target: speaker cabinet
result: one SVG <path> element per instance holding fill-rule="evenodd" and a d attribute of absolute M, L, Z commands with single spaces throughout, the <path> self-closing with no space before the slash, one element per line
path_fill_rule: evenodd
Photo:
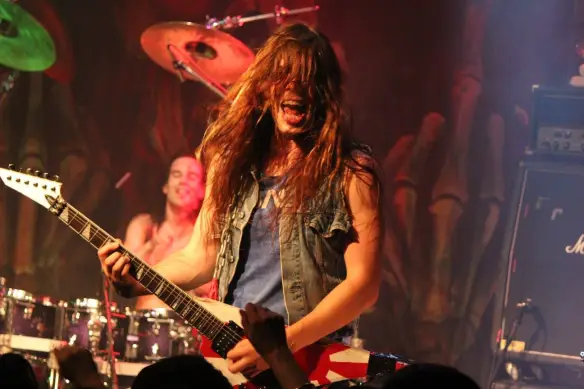
<path fill-rule="evenodd" d="M 584 247 L 584 166 L 564 163 L 536 162 L 524 162 L 520 168 L 519 179 L 516 186 L 514 214 L 510 215 L 506 251 L 508 264 L 503 303 L 502 319 L 499 334 L 503 334 L 503 342 L 508 337 L 517 318 L 522 317 L 514 336 L 515 342 L 510 345 L 510 352 L 527 352 L 535 355 L 562 356 L 578 361 L 584 348 L 584 293 Z"/>

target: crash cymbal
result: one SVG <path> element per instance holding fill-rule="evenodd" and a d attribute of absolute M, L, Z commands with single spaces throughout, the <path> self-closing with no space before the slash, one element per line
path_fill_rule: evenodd
<path fill-rule="evenodd" d="M 228 84 L 234 83 L 247 69 L 254 59 L 254 54 L 246 45 L 230 35 L 214 29 L 208 29 L 204 26 L 188 22 L 164 22 L 150 27 L 141 35 L 141 44 L 144 50 L 152 60 L 170 72 L 176 71 L 173 65 L 173 57 L 169 52 L 169 45 L 183 52 L 194 65 L 195 69 L 200 69 L 205 76 L 211 78 L 215 83 Z M 184 73 L 185 78 L 197 81 L 195 77 Z"/>
<path fill-rule="evenodd" d="M 40 25 L 38 21 L 18 5 L 6 0 L 0 1 L 0 64 L 15 69 L 23 71 L 42 71 L 52 66 L 56 59 L 56 54 L 54 42 L 48 32 Z"/>
<path fill-rule="evenodd" d="M 61 83 L 68 83 L 73 80 L 75 73 L 75 63 L 73 53 L 73 47 L 65 28 L 60 18 L 53 5 L 45 0 L 27 0 L 21 2 L 23 8 L 27 11 L 47 30 L 55 42 L 56 60 L 54 64 L 44 71 L 46 75 Z"/>

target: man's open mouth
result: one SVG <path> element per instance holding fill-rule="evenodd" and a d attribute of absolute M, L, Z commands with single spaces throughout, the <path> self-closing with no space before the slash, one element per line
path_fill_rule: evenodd
<path fill-rule="evenodd" d="M 307 106 L 302 101 L 298 100 L 284 100 L 281 104 L 281 109 L 283 113 L 283 118 L 289 125 L 294 126 L 298 126 L 303 124 L 306 117 L 307 110 Z"/>

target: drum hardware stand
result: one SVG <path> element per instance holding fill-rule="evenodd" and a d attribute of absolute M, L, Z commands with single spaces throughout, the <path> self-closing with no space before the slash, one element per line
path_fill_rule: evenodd
<path fill-rule="evenodd" d="M 210 18 L 206 17 L 207 21 L 205 25 L 208 29 L 232 29 L 243 26 L 246 23 L 267 19 L 276 18 L 276 23 L 281 24 L 286 16 L 318 11 L 320 7 L 318 6 L 307 7 L 290 10 L 280 6 L 275 6 L 275 9 L 273 13 L 268 13 L 255 16 L 246 17 L 236 16 L 229 16 L 223 19 Z"/>
<path fill-rule="evenodd" d="M 12 330 L 12 313 L 11 315 L 12 306 L 7 305 L 11 304 L 9 300 L 5 300 L 6 296 L 6 278 L 0 276 L 0 318 L 4 319 L 6 328 L 10 331 Z M 10 347 L 10 333 L 0 335 L 0 354 L 6 353 L 11 351 Z"/>
<path fill-rule="evenodd" d="M 7 281 L 5 277 L 0 277 L 0 297 L 4 297 L 6 293 L 6 285 Z"/>
<path fill-rule="evenodd" d="M 103 280 L 103 293 L 105 302 L 105 306 L 107 327 L 107 360 L 110 367 L 107 372 L 108 382 L 108 386 L 113 389 L 118 389 L 118 380 L 116 372 L 116 359 L 114 349 L 114 345 L 112 324 L 111 305 L 112 291 L 111 284 L 104 275 Z"/>
<path fill-rule="evenodd" d="M 169 54 L 173 60 L 173 64 L 179 78 L 182 83 L 184 80 L 182 73 L 183 71 L 189 74 L 194 77 L 223 99 L 227 92 L 221 85 L 218 85 L 201 77 L 189 66 L 182 61 L 178 59 L 174 52 L 179 50 L 176 46 L 172 44 L 168 44 L 167 47 Z"/>

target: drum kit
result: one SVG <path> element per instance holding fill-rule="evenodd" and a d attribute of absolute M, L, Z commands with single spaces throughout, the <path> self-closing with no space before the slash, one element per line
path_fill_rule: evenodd
<path fill-rule="evenodd" d="M 11 352 L 18 352 L 31 359 L 37 370 L 41 368 L 40 375 L 43 380 L 47 380 L 50 387 L 59 387 L 57 367 L 50 354 L 54 348 L 69 345 L 85 348 L 91 351 L 104 375 L 112 375 L 107 356 L 110 348 L 115 356 L 117 372 L 123 376 L 135 376 L 145 365 L 166 357 L 181 354 L 198 354 L 200 341 L 195 330 L 175 313 L 167 309 L 133 310 L 126 308 L 122 311 L 115 303 L 105 304 L 99 300 L 90 298 L 77 299 L 72 301 L 60 301 L 45 297 L 37 296 L 22 290 L 7 288 L 4 279 L 0 277 L 0 353 Z M 110 326 L 107 317 L 107 306 L 109 306 Z M 44 362 L 50 375 L 42 369 Z"/>
<path fill-rule="evenodd" d="M 28 358 L 50 388 L 60 388 L 62 384 L 57 366 L 50 353 L 54 348 L 69 344 L 90 349 L 102 373 L 111 380 L 112 387 L 116 387 L 117 376 L 134 377 L 144 366 L 162 358 L 179 354 L 197 354 L 201 340 L 196 330 L 172 311 L 167 309 L 139 310 L 121 309 L 107 298 L 109 291 L 105 291 L 105 302 L 90 298 L 62 301 L 34 295 L 26 291 L 7 287 L 5 279 L 0 278 L 0 354 L 11 351 L 21 353 Z M 279 23 L 287 16 L 317 11 L 319 7 L 308 7 L 290 10 L 277 6 L 273 12 L 250 17 L 232 16 L 222 19 L 210 18 L 203 24 L 187 22 L 165 22 L 156 24 L 146 29 L 141 36 L 141 46 L 150 59 L 169 72 L 176 73 L 181 82 L 187 80 L 201 83 L 222 98 L 226 95 L 226 89 L 242 75 L 254 60 L 254 53 L 245 44 L 224 31 L 242 26 L 246 23 L 273 18 Z M 14 85 L 20 72 L 44 72 L 51 77 L 50 69 L 68 67 L 59 62 L 60 55 L 52 36 L 36 18 L 14 2 L 0 0 L 0 64 L 9 71 L 0 84 L 0 105 Z"/>

